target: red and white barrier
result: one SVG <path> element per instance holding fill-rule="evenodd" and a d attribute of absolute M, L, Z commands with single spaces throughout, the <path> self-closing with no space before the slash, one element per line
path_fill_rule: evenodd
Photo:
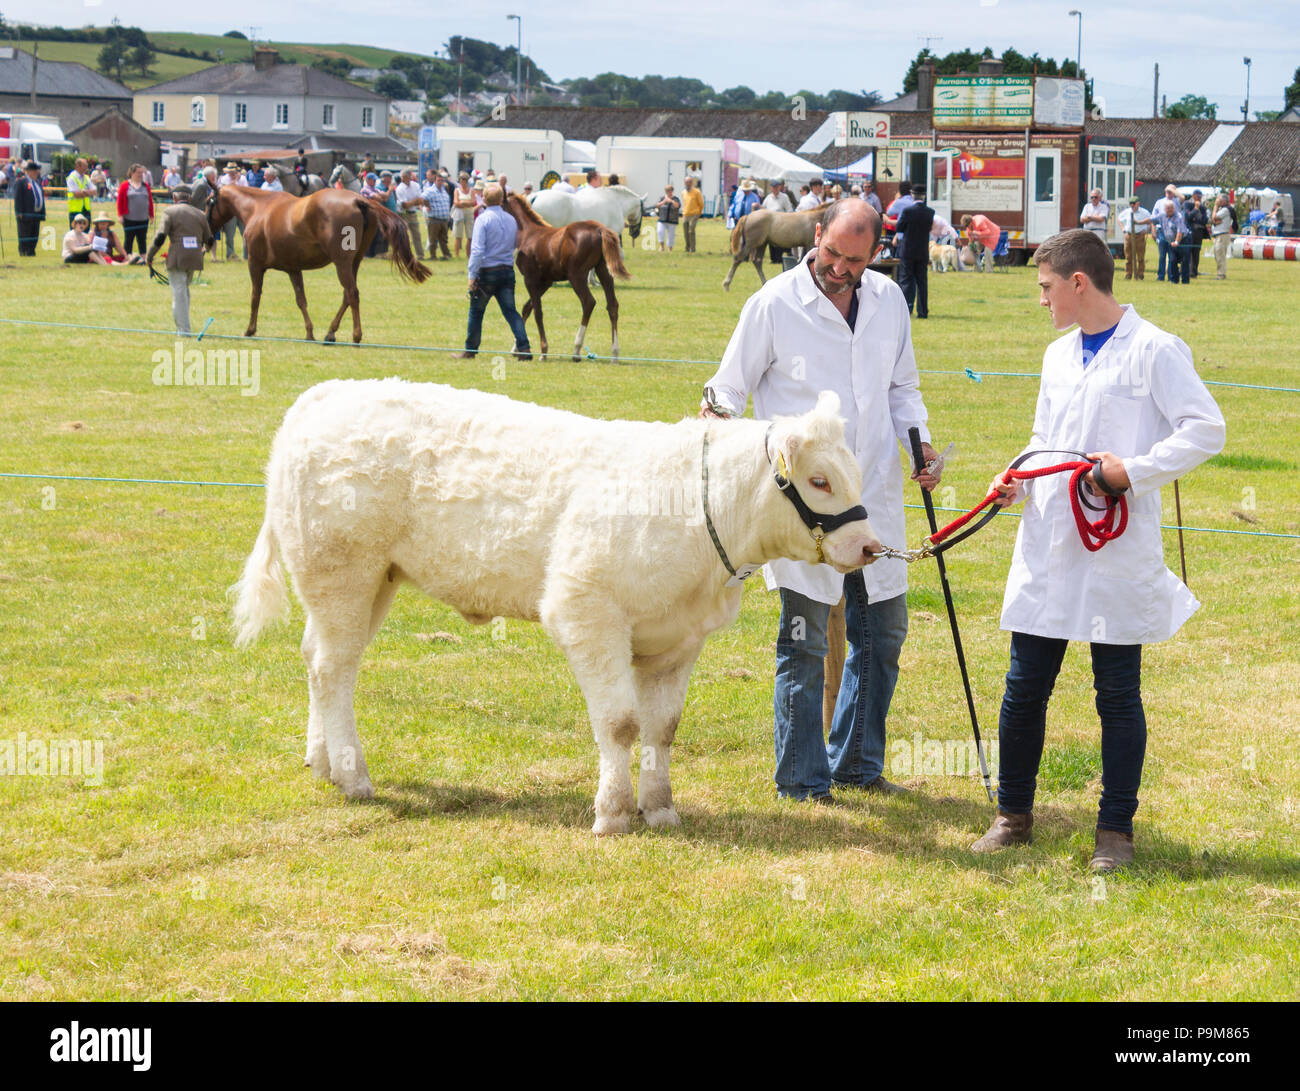
<path fill-rule="evenodd" d="M 1232 245 L 1232 253 L 1234 257 L 1291 261 L 1300 261 L 1300 238 L 1257 236 L 1235 236 Z"/>

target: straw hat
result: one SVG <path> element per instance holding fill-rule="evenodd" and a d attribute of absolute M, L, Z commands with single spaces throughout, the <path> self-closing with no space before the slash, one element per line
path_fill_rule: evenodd
<path fill-rule="evenodd" d="M 93 217 L 91 222 L 95 224 L 106 223 L 112 226 L 117 222 L 107 213 L 102 212 L 97 214 Z"/>
<path fill-rule="evenodd" d="M 741 189 L 745 191 L 752 191 L 758 189 L 752 179 L 745 179 L 741 184 Z"/>

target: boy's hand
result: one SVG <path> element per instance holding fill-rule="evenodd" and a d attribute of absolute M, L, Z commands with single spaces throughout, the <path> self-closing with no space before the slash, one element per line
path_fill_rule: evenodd
<path fill-rule="evenodd" d="M 1110 452 L 1096 452 L 1085 454 L 1090 461 L 1100 462 L 1100 471 L 1106 482 L 1110 487 L 1118 492 L 1130 488 L 1131 484 L 1130 480 L 1121 458 Z"/>

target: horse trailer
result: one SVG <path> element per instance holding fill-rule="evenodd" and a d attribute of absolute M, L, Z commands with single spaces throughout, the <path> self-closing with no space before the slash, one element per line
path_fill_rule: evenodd
<path fill-rule="evenodd" d="M 711 138 L 675 138 L 626 136 L 601 136 L 596 142 L 596 169 L 603 175 L 617 174 L 621 183 L 647 196 L 647 203 L 653 205 L 659 200 L 666 185 L 671 184 L 679 197 L 683 191 L 686 177 L 694 177 L 701 188 L 706 210 L 712 210 L 723 189 L 723 169 L 728 157 L 726 146 L 735 142 Z"/>

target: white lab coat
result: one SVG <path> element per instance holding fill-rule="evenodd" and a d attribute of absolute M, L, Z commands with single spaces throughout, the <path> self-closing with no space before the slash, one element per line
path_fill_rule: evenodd
<path fill-rule="evenodd" d="M 1001 615 L 1002 629 L 1047 637 L 1125 645 L 1162 641 L 1172 636 L 1201 604 L 1163 562 L 1160 489 L 1224 448 L 1225 424 L 1218 407 L 1194 369 L 1191 352 L 1181 340 L 1140 318 L 1128 305 L 1117 329 L 1085 369 L 1082 362 L 1082 336 L 1078 328 L 1053 342 L 1046 351 L 1030 449 L 1055 448 L 1085 452 L 1111 451 L 1121 457 L 1130 479 L 1128 527 L 1123 535 L 1092 554 L 1083 546 L 1070 506 L 1069 473 L 1027 481 L 1028 499 L 1018 532 Z M 1030 459 L 1025 469 L 1067 460 L 1065 455 Z"/>
<path fill-rule="evenodd" d="M 867 270 L 858 289 L 859 307 L 854 331 L 816 285 L 806 258 L 797 267 L 772 279 L 746 302 L 717 372 L 709 382 L 721 404 L 740 415 L 752 392 L 756 420 L 802 413 L 814 407 L 821 390 L 832 390 L 840 396 L 847 445 L 855 454 L 863 475 L 862 503 L 882 544 L 904 546 L 903 478 L 898 443 L 908 447 L 908 428 L 919 427 L 922 439 L 928 443 L 927 413 L 920 394 L 906 302 L 899 287 L 889 278 Z M 784 587 L 826 604 L 840 601 L 844 578 L 830 566 L 778 559 L 764 567 L 768 590 Z M 907 587 L 907 565 L 900 560 L 880 559 L 863 570 L 870 599 L 878 602 L 904 593 Z"/>

